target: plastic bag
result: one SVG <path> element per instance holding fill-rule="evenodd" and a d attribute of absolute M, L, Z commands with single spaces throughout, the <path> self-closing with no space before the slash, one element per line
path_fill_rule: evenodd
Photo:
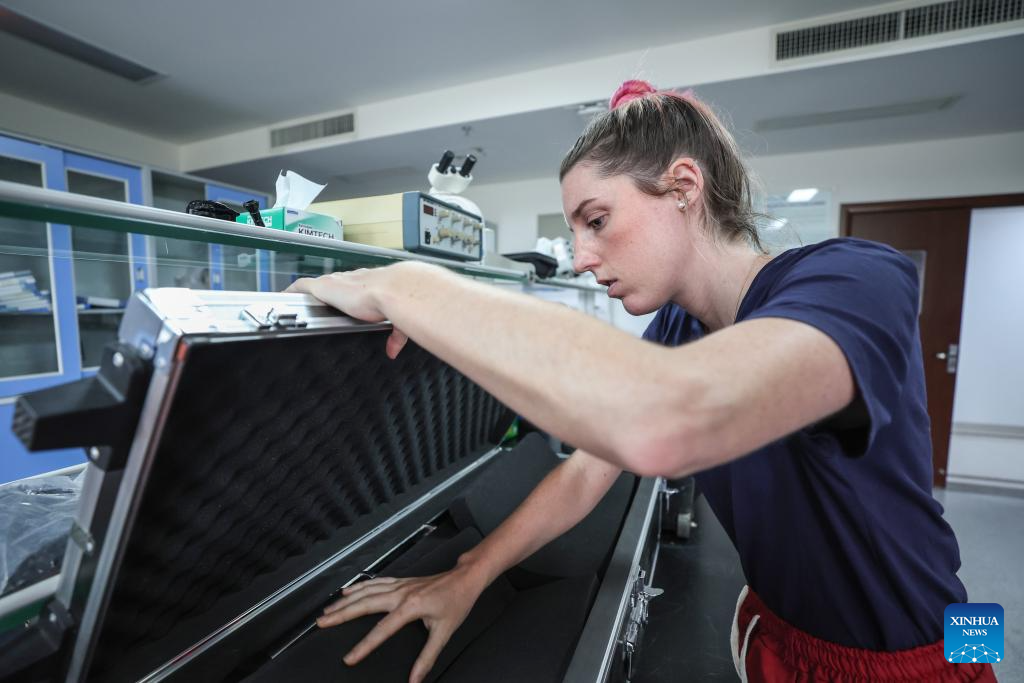
<path fill-rule="evenodd" d="M 14 482 L 0 487 L 0 596 L 10 593 L 59 573 L 71 526 L 76 512 L 85 469 L 77 474 L 41 477 Z"/>

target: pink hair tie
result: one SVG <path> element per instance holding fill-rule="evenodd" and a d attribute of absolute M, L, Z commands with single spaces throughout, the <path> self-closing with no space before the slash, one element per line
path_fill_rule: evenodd
<path fill-rule="evenodd" d="M 615 92 L 609 102 L 609 109 L 613 110 L 633 100 L 646 95 L 658 92 L 650 83 L 642 80 L 626 80 Z"/>

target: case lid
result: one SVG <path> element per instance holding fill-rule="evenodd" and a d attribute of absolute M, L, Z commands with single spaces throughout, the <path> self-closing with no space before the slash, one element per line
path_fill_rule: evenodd
<path fill-rule="evenodd" d="M 411 342 L 393 362 L 383 353 L 390 325 L 358 323 L 302 295 L 148 290 L 132 299 L 120 332 L 121 341 L 151 358 L 155 367 L 89 593 L 68 677 L 125 680 L 144 676 L 256 605 L 298 578 L 323 568 L 345 547 L 494 447 L 513 417 L 505 407 L 462 374 Z"/>

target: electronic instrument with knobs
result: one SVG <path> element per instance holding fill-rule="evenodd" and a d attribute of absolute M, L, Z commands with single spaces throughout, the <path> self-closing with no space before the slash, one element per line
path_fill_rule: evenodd
<path fill-rule="evenodd" d="M 440 200 L 426 193 L 409 192 L 316 203 L 309 206 L 309 211 L 328 215 L 340 219 L 345 227 L 345 240 L 364 244 L 463 260 L 481 260 L 483 256 L 483 220 L 480 216 L 454 204 Z"/>

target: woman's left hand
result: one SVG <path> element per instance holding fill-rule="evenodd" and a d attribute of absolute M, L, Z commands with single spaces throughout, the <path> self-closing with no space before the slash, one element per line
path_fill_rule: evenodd
<path fill-rule="evenodd" d="M 387 315 L 382 309 L 375 293 L 380 281 L 380 269 L 359 269 L 353 271 L 332 273 L 314 278 L 301 278 L 293 282 L 285 291 L 292 293 L 305 293 L 357 319 L 369 322 L 381 322 L 387 320 Z M 386 343 L 386 353 L 390 359 L 395 359 L 408 340 L 407 336 L 395 327 Z"/>

